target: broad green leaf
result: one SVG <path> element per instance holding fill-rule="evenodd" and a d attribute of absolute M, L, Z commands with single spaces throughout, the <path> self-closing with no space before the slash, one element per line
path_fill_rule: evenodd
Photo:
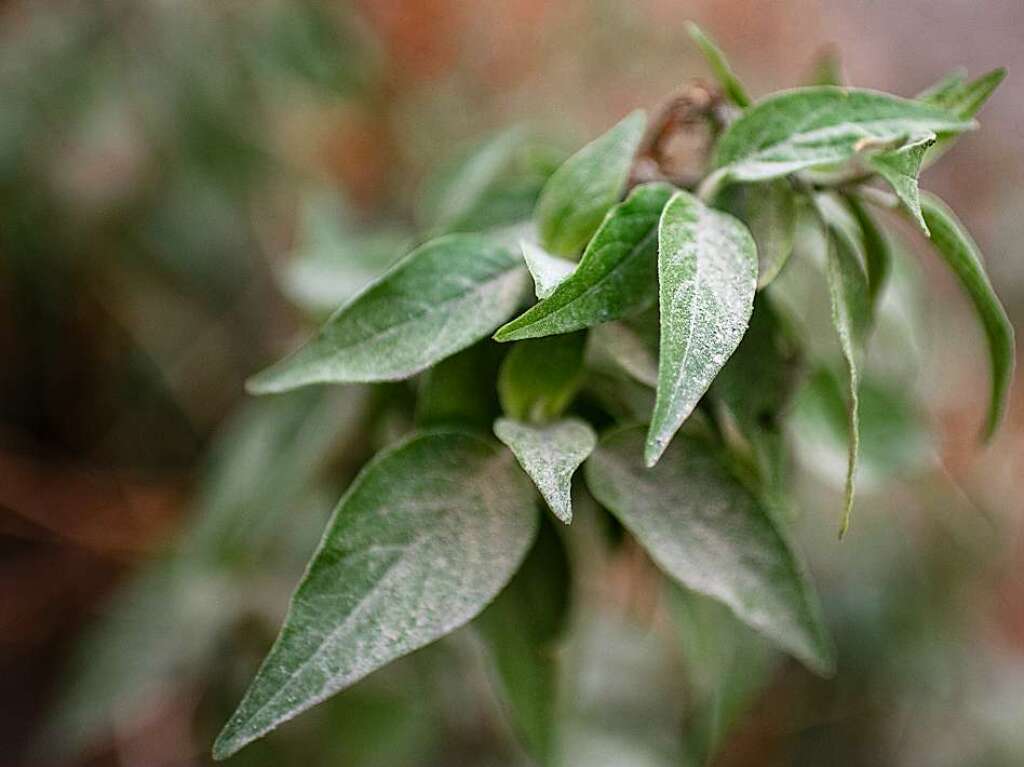
<path fill-rule="evenodd" d="M 569 405 L 582 383 L 585 334 L 576 333 L 517 342 L 504 360 L 498 375 L 497 388 L 502 408 L 509 417 L 524 421 L 545 421 L 557 417 Z"/>
<path fill-rule="evenodd" d="M 566 524 L 572 522 L 571 493 L 571 479 L 576 470 L 590 454 L 596 445 L 597 438 L 592 428 L 584 421 L 574 418 L 566 418 L 549 424 L 535 425 L 505 418 L 496 420 L 493 433 L 512 451 L 520 465 L 529 476 L 556 517 Z"/>
<path fill-rule="evenodd" d="M 727 182 L 765 181 L 814 167 L 846 162 L 858 154 L 864 144 L 875 145 L 899 141 L 908 136 L 962 132 L 973 127 L 972 123 L 931 105 L 869 90 L 818 86 L 784 91 L 757 102 L 727 129 L 716 145 L 712 160 L 715 173 L 706 183 L 710 189 Z"/>
<path fill-rule="evenodd" d="M 554 291 L 576 268 L 576 263 L 567 259 L 549 254 L 538 245 L 527 240 L 522 240 L 521 247 L 525 263 L 534 281 L 536 298 L 541 299 L 547 299 Z"/>
<path fill-rule="evenodd" d="M 512 224 L 529 218 L 543 185 L 554 170 L 551 160 L 552 150 L 538 143 L 521 127 L 514 127 L 489 138 L 453 162 L 445 164 L 427 180 L 417 210 L 418 218 L 429 231 L 437 233 L 477 231 Z"/>
<path fill-rule="evenodd" d="M 391 661 L 454 631 L 477 615 L 513 577 L 535 537 L 537 518 L 532 487 L 508 455 L 478 438 L 456 433 L 427 433 L 382 453 L 366 466 L 343 497 L 306 572 L 293 597 L 281 633 L 237 709 L 214 744 L 214 757 L 222 760 L 270 730 Z"/>
<path fill-rule="evenodd" d="M 656 387 L 658 371 L 657 350 L 657 339 L 652 344 L 632 327 L 624 322 L 610 322 L 595 327 L 588 333 L 587 360 L 589 365 L 600 368 L 612 366 L 617 370 L 621 370 L 635 380 L 652 388 Z"/>
<path fill-rule="evenodd" d="M 523 735 L 529 750 L 541 765 L 551 764 L 556 747 L 559 667 L 556 645 L 565 627 L 570 600 L 571 575 L 565 549 L 551 522 L 543 521 L 536 542 L 519 570 L 508 585 L 475 622 L 492 656 L 511 718 Z"/>
<path fill-rule="evenodd" d="M 597 229 L 609 208 L 619 200 L 628 178 L 629 172 L 645 128 L 646 116 L 639 110 L 630 114 L 610 130 L 581 149 L 556 170 L 543 189 L 535 213 L 541 245 L 552 254 L 573 255 L 584 246 Z"/>
<path fill-rule="evenodd" d="M 328 320 L 315 338 L 289 357 L 250 379 L 248 390 L 254 393 L 274 393 L 314 383 L 373 382 L 408 378 L 492 332 L 513 311 L 523 297 L 527 278 L 520 259 L 507 249 L 482 236 L 465 234 L 443 236 L 418 247 Z"/>
<path fill-rule="evenodd" d="M 424 373 L 416 402 L 416 425 L 421 429 L 445 426 L 466 426 L 484 431 L 488 430 L 498 412 L 498 399 L 493 385 L 482 385 L 482 382 L 492 382 L 496 380 L 504 347 L 487 338 L 442 361 Z"/>
<path fill-rule="evenodd" d="M 657 395 L 644 453 L 647 466 L 653 466 L 742 339 L 752 311 L 757 275 L 757 255 L 754 240 L 744 225 L 732 216 L 709 208 L 687 192 L 678 191 L 665 207 L 659 226 L 659 271 L 661 328 Z"/>
<path fill-rule="evenodd" d="M 908 140 L 903 146 L 894 150 L 869 154 L 866 159 L 867 165 L 880 175 L 892 188 L 900 201 L 927 236 L 928 229 L 920 211 L 918 179 L 924 157 L 928 151 L 936 142 L 936 136 L 932 133 Z"/>
<path fill-rule="evenodd" d="M 868 279 L 860 260 L 856 247 L 840 227 L 829 227 L 829 236 L 827 276 L 832 309 L 832 320 L 838 336 L 842 353 L 848 372 L 849 387 L 848 420 L 849 443 L 844 511 L 839 535 L 843 535 L 848 528 L 854 500 L 855 478 L 859 449 L 859 370 L 863 357 L 871 322 L 871 306 Z"/>
<path fill-rule="evenodd" d="M 755 185 L 732 185 L 724 189 L 714 200 L 713 206 L 737 217 L 749 228 L 757 246 L 758 268 L 758 290 L 762 289 L 772 282 L 785 265 L 793 249 L 797 217 L 797 198 L 790 183 L 782 178 L 776 181 Z"/>
<path fill-rule="evenodd" d="M 734 72 L 725 55 L 715 42 L 708 37 L 699 26 L 692 22 L 687 22 L 687 30 L 690 36 L 700 49 L 706 60 L 715 78 L 721 86 L 726 96 L 738 107 L 744 108 L 750 105 L 751 100 L 746 90 Z"/>
<path fill-rule="evenodd" d="M 657 225 L 663 209 L 675 189 L 667 184 L 655 183 L 637 186 L 626 200 L 609 211 L 603 223 L 588 245 L 575 271 L 560 284 L 551 295 L 499 329 L 495 336 L 495 340 L 508 341 L 571 332 L 629 315 L 653 304 L 657 297 L 656 280 Z"/>
<path fill-rule="evenodd" d="M 846 196 L 844 200 L 859 229 L 860 241 L 863 247 L 864 261 L 868 283 L 869 300 L 873 314 L 891 273 L 893 268 L 893 256 L 892 247 L 887 236 L 861 202 L 855 196 Z"/>
<path fill-rule="evenodd" d="M 640 427 L 621 430 L 603 439 L 584 467 L 587 484 L 596 499 L 619 519 L 665 572 L 685 587 L 721 601 L 731 608 L 739 619 L 756 629 L 817 673 L 830 674 L 834 664 L 832 647 L 822 623 L 819 604 L 799 559 L 773 515 L 729 472 L 708 442 L 685 434 L 677 435 L 656 467 L 648 470 L 641 459 L 643 433 Z"/>
<path fill-rule="evenodd" d="M 737 620 L 734 614 L 720 603 L 697 593 L 670 585 L 668 605 L 680 639 L 688 679 L 693 688 L 694 710 L 685 728 L 688 751 L 694 765 L 709 764 L 732 728 L 768 683 L 777 657 L 764 638 Z"/>
<path fill-rule="evenodd" d="M 950 209 L 936 195 L 924 194 L 921 201 L 924 217 L 932 234 L 932 243 L 954 274 L 971 301 L 984 329 L 988 345 L 991 371 L 991 390 L 990 403 L 983 433 L 986 439 L 990 438 L 998 427 L 1005 409 L 1014 367 L 1015 349 L 1013 328 L 986 274 L 980 252 L 970 235 Z"/>

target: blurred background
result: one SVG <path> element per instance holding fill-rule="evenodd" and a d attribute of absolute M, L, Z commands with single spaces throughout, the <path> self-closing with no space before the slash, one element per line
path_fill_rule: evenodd
<path fill-rule="evenodd" d="M 911 96 L 960 64 L 974 75 L 1006 65 L 1010 76 L 979 116 L 982 124 L 922 179 L 957 210 L 985 252 L 990 275 L 1017 329 L 1024 323 L 1024 5 L 1019 0 L 878 2 L 614 0 L 108 0 L 47 2 L 7 1 L 0 12 L 0 765 L 198 765 L 264 653 L 333 503 L 361 461 L 407 427 L 392 404 L 412 396 L 406 387 L 323 389 L 257 401 L 244 395 L 243 382 L 394 258 L 421 233 L 434 172 L 463 149 L 507 124 L 525 122 L 560 147 L 572 149 L 634 107 L 652 108 L 689 78 L 709 76 L 682 25 L 694 19 L 716 38 L 755 95 L 807 81 L 829 51 L 838 50 L 847 82 Z M 843 447 L 812 388 L 796 412 L 803 539 L 839 648 L 839 676 L 826 683 L 781 660 L 754 683 L 712 763 L 724 765 L 1018 765 L 1024 763 L 1024 388 L 1018 384 L 1001 434 L 984 449 L 975 440 L 989 388 L 982 336 L 956 284 L 910 230 L 891 305 L 893 339 L 877 356 L 865 385 L 863 491 L 851 532 L 841 545 L 834 540 Z M 444 675 L 453 664 L 480 670 L 479 648 L 458 635 L 378 674 L 236 757 L 239 765 L 488 765 L 524 763 L 480 674 Z M 583 669 L 566 745 L 572 765 L 684 764 L 688 697 L 680 683 L 683 650 L 636 605 L 597 599 L 586 610 L 573 662 Z M 525 171 L 508 199 L 537 186 Z M 629 578 L 628 560 L 610 568 Z"/>

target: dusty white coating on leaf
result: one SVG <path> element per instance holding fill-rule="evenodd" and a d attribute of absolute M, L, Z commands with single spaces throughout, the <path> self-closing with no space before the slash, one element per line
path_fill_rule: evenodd
<path fill-rule="evenodd" d="M 551 295 L 554 291 L 576 268 L 575 262 L 548 253 L 536 243 L 523 239 L 520 243 L 525 263 L 534 281 L 535 287 L 535 294 L 538 299 L 544 299 Z"/>
<path fill-rule="evenodd" d="M 745 226 L 732 216 L 709 208 L 690 194 L 680 191 L 666 204 L 659 227 L 659 275 L 661 330 L 657 395 L 645 450 L 645 460 L 649 466 L 654 464 L 682 423 L 690 414 L 743 337 L 752 311 L 757 275 L 757 256 L 754 241 Z"/>
<path fill-rule="evenodd" d="M 772 515 L 727 470 L 706 442 L 682 434 L 676 437 L 655 469 L 646 469 L 640 459 L 643 431 L 637 427 L 618 431 L 603 439 L 585 465 L 586 482 L 594 497 L 620 520 L 664 571 L 685 586 L 727 604 L 738 618 L 761 632 L 818 673 L 830 673 L 833 666 L 832 648 L 822 623 L 819 604 L 796 553 Z"/>
<path fill-rule="evenodd" d="M 406 379 L 489 334 L 515 310 L 523 295 L 528 280 L 520 259 L 509 249 L 484 236 L 459 234 L 442 236 L 416 249 L 331 317 L 313 340 L 292 355 L 250 380 L 249 389 L 257 393 L 278 392 L 313 383 L 368 382 Z"/>
<path fill-rule="evenodd" d="M 433 641 L 471 620 L 493 599 L 518 568 L 535 535 L 537 520 L 533 491 L 511 457 L 478 438 L 458 433 L 428 433 L 378 455 L 360 474 L 337 507 L 319 547 L 293 597 L 281 633 L 246 694 L 214 745 L 215 758 L 225 758 L 256 738 L 391 661 Z"/>
<path fill-rule="evenodd" d="M 552 511 L 562 522 L 569 524 L 572 519 L 571 499 L 570 495 L 572 475 L 593 450 L 597 441 L 596 434 L 588 424 L 576 418 L 567 418 L 545 425 L 533 425 L 505 418 L 496 420 L 494 427 L 495 435 L 511 450 L 522 467 L 531 478 Z"/>

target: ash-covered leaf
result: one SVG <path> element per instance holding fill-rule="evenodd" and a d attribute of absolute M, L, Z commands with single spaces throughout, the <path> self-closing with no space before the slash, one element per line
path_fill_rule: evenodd
<path fill-rule="evenodd" d="M 683 434 L 677 435 L 657 466 L 648 470 L 641 459 L 643 432 L 641 428 L 623 429 L 604 438 L 584 466 L 587 484 L 596 499 L 619 519 L 664 571 L 682 585 L 728 605 L 740 620 L 753 627 L 817 673 L 830 674 L 833 668 L 833 650 L 822 621 L 820 607 L 800 559 L 773 514 L 731 474 L 716 451 L 704 440 Z"/>
<path fill-rule="evenodd" d="M 549 254 L 537 244 L 527 240 L 521 240 L 521 247 L 525 263 L 534 281 L 536 298 L 543 300 L 549 297 L 561 283 L 572 274 L 576 267 L 576 263 L 571 260 Z"/>
<path fill-rule="evenodd" d="M 319 547 L 293 597 L 280 634 L 243 699 L 213 746 L 214 757 L 222 760 L 265 733 L 386 664 L 459 628 L 477 615 L 511 579 L 536 536 L 537 518 L 533 490 L 510 456 L 482 439 L 458 433 L 427 433 L 381 453 L 365 467 L 339 503 Z"/>
<path fill-rule="evenodd" d="M 742 223 L 728 214 L 709 208 L 687 192 L 678 191 L 666 206 L 659 225 L 660 350 L 657 395 L 645 449 L 645 462 L 652 467 L 743 338 L 752 310 L 757 278 L 757 251 L 752 235 Z"/>
<path fill-rule="evenodd" d="M 527 276 L 520 259 L 508 249 L 485 236 L 466 234 L 442 236 L 417 248 L 336 313 L 322 327 L 316 337 L 292 355 L 249 380 L 248 389 L 254 393 L 275 393 L 314 383 L 374 382 L 408 378 L 489 334 L 516 309 L 526 290 Z"/>
<path fill-rule="evenodd" d="M 625 201 L 610 210 L 588 246 L 574 272 L 558 285 L 551 295 L 502 327 L 495 334 L 495 340 L 509 341 L 571 332 L 636 313 L 653 304 L 657 297 L 656 279 L 657 225 L 663 209 L 675 189 L 668 184 L 652 183 L 636 187 Z"/>
<path fill-rule="evenodd" d="M 576 418 L 567 418 L 547 424 L 535 425 L 504 418 L 496 421 L 494 425 L 494 433 L 513 453 L 521 466 L 533 481 L 551 510 L 563 523 L 568 524 L 572 522 L 572 513 L 570 492 L 572 475 L 590 454 L 596 445 L 597 438 L 592 428 L 585 422 Z"/>

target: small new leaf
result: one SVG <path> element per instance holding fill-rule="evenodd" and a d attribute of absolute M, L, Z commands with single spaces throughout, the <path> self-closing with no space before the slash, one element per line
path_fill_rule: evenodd
<path fill-rule="evenodd" d="M 442 236 L 417 248 L 331 317 L 315 337 L 297 352 L 249 380 L 248 388 L 253 394 L 275 393 L 314 383 L 378 382 L 408 378 L 487 335 L 514 311 L 524 294 L 528 280 L 520 259 L 508 249 L 481 235 L 459 234 Z"/>
<path fill-rule="evenodd" d="M 687 30 L 690 36 L 698 46 L 727 97 L 738 107 L 744 108 L 750 105 L 751 100 L 745 88 L 735 74 L 724 53 L 715 42 L 708 37 L 698 25 L 692 22 L 687 22 Z"/>
<path fill-rule="evenodd" d="M 990 403 L 983 433 L 985 439 L 990 438 L 997 429 L 1005 411 L 1014 365 L 1015 352 L 1013 328 L 986 274 L 981 255 L 971 236 L 949 208 L 937 196 L 926 194 L 921 197 L 923 215 L 932 233 L 932 244 L 952 271 L 972 303 L 984 330 L 988 346 L 991 371 L 991 390 Z"/>
<path fill-rule="evenodd" d="M 678 191 L 665 207 L 659 226 L 660 346 L 657 394 L 644 454 L 647 466 L 653 466 L 683 422 L 690 414 L 744 335 L 752 310 L 757 278 L 757 255 L 754 240 L 745 226 L 731 215 L 709 208 L 687 192 Z"/>
<path fill-rule="evenodd" d="M 513 453 L 520 465 L 531 478 L 555 516 L 565 524 L 570 524 L 572 520 L 571 496 L 571 480 L 575 471 L 591 453 L 597 442 L 596 435 L 591 427 L 581 419 L 567 418 L 545 425 L 533 425 L 509 419 L 498 419 L 494 425 L 494 433 Z"/>
<path fill-rule="evenodd" d="M 572 274 L 576 267 L 576 262 L 557 256 L 551 255 L 538 245 L 527 240 L 522 240 L 520 244 L 525 263 L 534 281 L 536 297 L 540 300 L 548 298 L 561 283 Z"/>
<path fill-rule="evenodd" d="M 712 160 L 715 173 L 704 183 L 712 190 L 727 181 L 764 181 L 818 166 L 842 163 L 854 157 L 866 141 L 875 144 L 900 141 L 903 137 L 930 134 L 956 134 L 974 127 L 973 123 L 932 105 L 868 90 L 827 86 L 816 86 L 785 91 L 762 100 L 750 108 L 726 130 L 716 145 Z"/>
<path fill-rule="evenodd" d="M 446 635 L 474 618 L 506 585 L 520 565 L 535 536 L 538 518 L 530 483 L 509 457 L 484 440 L 459 433 L 429 433 L 412 439 L 379 455 L 365 467 L 339 504 L 290 605 L 281 633 L 241 702 L 214 745 L 214 757 L 222 760 L 272 729 L 393 660 Z"/>
<path fill-rule="evenodd" d="M 656 468 L 648 471 L 639 459 L 643 435 L 640 427 L 619 431 L 603 439 L 584 467 L 587 484 L 596 499 L 619 519 L 664 571 L 682 585 L 728 605 L 739 619 L 756 629 L 817 673 L 830 674 L 833 667 L 833 650 L 822 623 L 819 604 L 800 561 L 772 514 L 732 475 L 705 441 L 686 435 L 677 436 Z"/>
<path fill-rule="evenodd" d="M 542 190 L 535 213 L 541 244 L 550 254 L 575 255 L 595 232 L 609 208 L 619 200 L 628 177 L 630 168 L 644 132 L 646 121 L 644 113 L 638 110 L 630 114 L 610 130 L 581 149 L 556 170 Z"/>
<path fill-rule="evenodd" d="M 494 336 L 497 341 L 510 341 L 571 332 L 629 315 L 653 304 L 656 299 L 657 224 L 662 211 L 673 192 L 673 187 L 662 182 L 637 186 L 625 201 L 610 210 L 588 246 L 574 272 L 561 283 L 550 296 L 500 328 Z"/>

